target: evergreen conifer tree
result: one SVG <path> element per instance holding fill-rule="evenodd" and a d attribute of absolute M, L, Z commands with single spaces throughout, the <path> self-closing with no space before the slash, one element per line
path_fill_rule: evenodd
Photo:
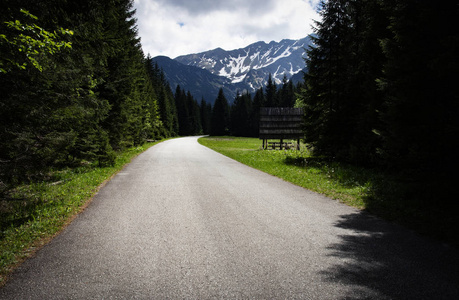
<path fill-rule="evenodd" d="M 456 80 L 459 67 L 457 58 L 458 46 L 459 11 L 456 3 L 449 1 L 445 2 L 419 1 L 410 0 L 401 2 L 385 0 L 382 5 L 390 18 L 390 37 L 383 40 L 383 49 L 387 59 L 380 84 L 384 93 L 385 105 L 382 115 L 383 125 L 381 132 L 383 139 L 384 160 L 393 170 L 397 170 L 404 181 L 412 183 L 409 193 L 430 203 L 432 198 L 446 203 L 450 197 L 442 197 L 439 193 L 450 194 L 454 185 L 451 180 L 456 172 L 455 166 L 459 165 L 457 152 L 459 129 L 459 92 Z"/>
<path fill-rule="evenodd" d="M 210 104 L 207 104 L 203 97 L 200 105 L 201 125 L 203 133 L 204 134 L 208 134 L 210 133 L 211 113 L 212 113 Z"/>
<path fill-rule="evenodd" d="M 252 102 L 250 94 L 246 93 L 242 95 L 238 93 L 233 104 L 231 108 L 231 124 L 230 129 L 231 127 L 231 133 L 236 136 L 250 136 L 251 134 L 250 122 L 251 106 Z"/>
<path fill-rule="evenodd" d="M 263 88 L 259 88 L 256 92 L 254 96 L 251 112 L 250 118 L 251 136 L 258 137 L 259 135 L 260 112 L 260 108 L 265 107 L 266 104 L 266 100 Z"/>
<path fill-rule="evenodd" d="M 190 125 L 189 120 L 189 113 L 187 103 L 187 99 L 185 91 L 182 90 L 179 85 L 176 87 L 175 98 L 175 102 L 177 110 L 177 115 L 179 127 L 179 135 L 182 136 L 187 136 L 189 132 Z"/>
<path fill-rule="evenodd" d="M 104 2 L 85 0 L 77 2 L 44 0 L 31 7 L 28 1 L 19 0 L 15 1 L 5 0 L 0 15 L 1 24 L 16 20 L 20 15 L 19 7 L 26 9 L 37 18 L 33 21 L 39 26 L 51 32 L 60 28 L 70 28 L 74 33 L 67 42 L 72 42 L 72 48 L 60 53 L 40 56 L 38 61 L 42 68 L 25 70 L 18 69 L 8 74 L 0 74 L 0 119 L 0 137 L 3 141 L 0 145 L 0 181 L 16 182 L 33 179 L 44 174 L 50 168 L 78 165 L 82 161 L 96 162 L 101 165 L 113 163 L 114 155 L 112 147 L 119 148 L 125 145 L 141 144 L 145 138 L 155 136 L 160 125 L 155 90 L 144 66 L 144 59 L 136 33 L 131 0 Z M 6 47 L 2 38 L 0 49 Z"/>
<path fill-rule="evenodd" d="M 229 132 L 229 106 L 227 100 L 225 96 L 222 88 L 220 88 L 218 96 L 214 104 L 212 112 L 211 125 L 211 135 L 216 136 L 227 135 Z"/>
<path fill-rule="evenodd" d="M 274 107 L 278 106 L 277 89 L 276 83 L 273 80 L 271 74 L 269 74 L 269 77 L 267 82 L 266 91 L 266 96 L 265 94 L 266 100 L 266 104 L 265 102 L 266 107 Z"/>
<path fill-rule="evenodd" d="M 198 103 L 193 97 L 189 91 L 187 94 L 187 103 L 189 110 L 190 114 L 189 115 L 189 120 L 190 128 L 188 134 L 191 135 L 197 135 L 202 134 L 202 128 L 201 119 L 200 108 Z"/>
<path fill-rule="evenodd" d="M 295 91 L 294 86 L 292 82 L 288 80 L 286 75 L 284 75 L 282 87 L 278 92 L 280 94 L 276 97 L 279 99 L 279 106 L 282 107 L 293 107 L 295 103 Z"/>
<path fill-rule="evenodd" d="M 382 98 L 375 80 L 381 75 L 381 71 L 384 60 L 379 44 L 379 40 L 384 34 L 386 18 L 380 9 L 378 4 L 373 1 L 355 1 L 331 0 L 322 4 L 322 21 L 318 22 L 316 30 L 317 35 L 314 39 L 315 46 L 309 49 L 307 62 L 308 72 L 305 76 L 306 87 L 302 96 L 304 100 L 306 120 L 306 141 L 313 146 L 316 154 L 324 155 L 346 161 L 363 164 L 375 163 L 376 153 L 381 141 L 374 131 L 380 126 L 377 112 L 381 109 Z"/>

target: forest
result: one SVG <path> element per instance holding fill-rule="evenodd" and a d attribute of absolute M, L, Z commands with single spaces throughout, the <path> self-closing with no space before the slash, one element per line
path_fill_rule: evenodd
<path fill-rule="evenodd" d="M 162 127 L 159 110 L 162 84 L 149 69 L 137 35 L 132 1 L 47 1 L 30 5 L 30 1 L 5 1 L 0 14 L 1 27 L 0 46 L 1 52 L 0 93 L 1 97 L 0 106 L 0 182 L 3 189 L 21 182 L 39 180 L 51 169 L 76 166 L 88 163 L 108 165 L 113 162 L 116 150 L 143 142 L 158 135 Z"/>
<path fill-rule="evenodd" d="M 315 25 L 314 47 L 308 50 L 306 59 L 308 72 L 305 76 L 305 86 L 299 96 L 299 101 L 305 110 L 305 141 L 316 156 L 382 170 L 401 186 L 400 200 L 416 202 L 418 206 L 424 206 L 426 210 L 446 210 L 453 205 L 454 182 L 459 164 L 457 149 L 459 137 L 458 60 L 459 48 L 459 6 L 453 1 L 439 2 L 420 0 L 397 1 L 393 0 L 331 0 L 322 2 L 320 10 L 321 18 Z"/>
<path fill-rule="evenodd" d="M 23 0 L 5 0 L 0 16 L 0 193 L 22 182 L 40 180 L 49 170 L 88 164 L 111 165 L 117 151 L 152 140 L 176 136 L 209 134 L 214 135 L 258 136 L 258 108 L 265 106 L 300 106 L 305 108 L 305 142 L 315 157 L 380 169 L 394 174 L 404 187 L 404 198 L 420 199 L 420 206 L 436 198 L 437 205 L 450 205 L 458 159 L 456 152 L 459 134 L 457 77 L 458 71 L 458 5 L 452 1 L 440 2 L 421 0 L 331 0 L 320 3 L 321 20 L 316 22 L 314 30 L 314 46 L 307 50 L 305 61 L 308 68 L 302 84 L 294 85 L 286 79 L 278 85 L 269 78 L 267 86 L 252 95 L 242 91 L 235 99 L 226 99 L 221 89 L 213 106 L 178 87 L 170 87 L 162 71 L 141 48 L 132 0 L 94 1 L 43 0 L 33 5 Z"/>

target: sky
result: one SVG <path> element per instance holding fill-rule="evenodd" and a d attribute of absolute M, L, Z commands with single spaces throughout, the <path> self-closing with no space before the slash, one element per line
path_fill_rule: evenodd
<path fill-rule="evenodd" d="M 149 54 L 153 57 L 162 55 L 174 58 L 181 55 L 197 53 L 214 49 L 219 47 L 228 50 L 239 49 L 259 41 L 269 42 L 274 41 L 278 42 L 283 39 L 301 39 L 312 33 L 313 20 L 320 20 L 316 10 L 319 0 L 134 0 L 138 30 L 144 54 Z"/>

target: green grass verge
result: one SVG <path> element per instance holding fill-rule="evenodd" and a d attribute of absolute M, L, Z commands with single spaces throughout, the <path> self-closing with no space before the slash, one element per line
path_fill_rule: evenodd
<path fill-rule="evenodd" d="M 63 229 L 90 201 L 101 185 L 119 171 L 135 157 L 157 143 L 155 142 L 132 148 L 118 154 L 114 166 L 101 168 L 88 165 L 72 169 L 59 170 L 51 173 L 47 182 L 35 183 L 19 186 L 10 192 L 7 199 L 0 199 L 0 287 L 5 281 L 6 277 L 16 265 L 34 253 L 36 249 L 47 243 L 50 239 Z"/>
<path fill-rule="evenodd" d="M 394 221 L 431 237 L 445 241 L 458 248 L 459 242 L 457 238 L 458 218 L 451 211 L 433 203 L 426 205 L 416 201 L 416 197 L 409 197 L 404 190 L 406 183 L 401 182 L 392 174 L 388 174 L 376 169 L 370 169 L 327 160 L 311 156 L 307 149 L 303 146 L 300 151 L 290 150 L 262 150 L 262 141 L 256 138 L 222 137 L 203 137 L 198 140 L 201 144 L 242 163 L 300 186 L 338 200 L 346 204 L 379 216 L 387 220 Z"/>

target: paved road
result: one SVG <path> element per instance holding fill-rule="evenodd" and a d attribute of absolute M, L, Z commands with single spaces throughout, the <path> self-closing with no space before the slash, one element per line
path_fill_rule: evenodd
<path fill-rule="evenodd" d="M 198 144 L 195 137 L 170 140 L 156 145 L 136 159 L 101 190 L 87 209 L 60 235 L 19 268 L 0 292 L 0 299 L 183 299 L 236 298 L 271 299 L 275 298 L 328 299 L 459 299 L 458 255 L 447 246 L 435 243 L 397 226 L 392 225 L 331 200 L 240 164 Z"/>

